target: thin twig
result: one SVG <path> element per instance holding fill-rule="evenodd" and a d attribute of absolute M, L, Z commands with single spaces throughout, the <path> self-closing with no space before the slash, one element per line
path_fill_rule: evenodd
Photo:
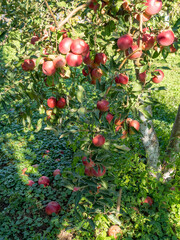
<path fill-rule="evenodd" d="M 135 53 L 136 53 L 136 52 L 141 50 L 140 46 L 139 48 L 138 48 L 127 56 L 123 61 L 119 67 L 119 70 L 122 68 L 125 63 L 129 58 L 130 57 Z"/>
<path fill-rule="evenodd" d="M 142 28 L 143 24 L 143 13 L 140 13 L 140 23 L 139 23 L 140 37 L 139 48 L 143 49 L 142 48 L 142 36 L 143 32 Z"/>
<path fill-rule="evenodd" d="M 56 18 L 53 13 L 49 5 L 48 6 L 48 2 L 45 0 L 44 1 L 50 13 L 54 20 L 56 27 L 58 27 L 58 24 Z"/>
<path fill-rule="evenodd" d="M 57 30 L 59 30 L 65 23 L 69 21 L 70 18 L 74 16 L 77 12 L 84 8 L 88 6 L 90 2 L 90 0 L 89 1 L 88 0 L 86 4 L 83 4 L 78 7 L 71 12 L 63 21 L 58 24 Z"/>
<path fill-rule="evenodd" d="M 122 192 L 122 188 L 120 188 L 119 193 L 118 199 L 117 202 L 117 214 L 120 213 L 121 203 Z"/>
<path fill-rule="evenodd" d="M 132 33 L 131 32 L 132 26 L 132 16 L 130 14 L 129 18 L 130 26 L 129 27 L 128 34 Z"/>

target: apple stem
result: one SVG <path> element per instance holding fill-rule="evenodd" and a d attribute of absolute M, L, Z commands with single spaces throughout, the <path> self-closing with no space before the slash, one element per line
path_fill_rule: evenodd
<path fill-rule="evenodd" d="M 71 17 L 73 16 L 79 11 L 84 8 L 88 6 L 91 1 L 92 0 L 88 0 L 87 3 L 81 5 L 75 9 L 62 21 L 58 24 L 57 29 L 58 30 L 67 22 L 68 22 Z"/>
<path fill-rule="evenodd" d="M 122 192 L 122 188 L 120 188 L 117 202 L 117 214 L 120 213 L 121 203 Z"/>
<path fill-rule="evenodd" d="M 44 1 L 50 13 L 54 20 L 56 27 L 58 27 L 58 22 L 57 24 L 56 18 L 53 13 L 47 1 L 45 0 Z"/>

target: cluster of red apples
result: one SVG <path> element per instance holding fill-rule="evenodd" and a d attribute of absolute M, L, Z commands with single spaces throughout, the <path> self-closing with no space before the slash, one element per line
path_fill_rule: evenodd
<path fill-rule="evenodd" d="M 83 57 L 86 56 L 89 51 L 89 46 L 85 41 L 81 39 L 77 39 L 73 40 L 71 38 L 65 37 L 59 44 L 59 51 L 62 55 L 57 56 L 52 60 L 54 61 L 45 61 L 42 66 L 42 70 L 45 75 L 50 76 L 55 74 L 57 68 L 59 68 L 62 70 L 66 65 L 66 64 L 72 67 L 77 67 L 81 65 L 83 61 Z"/>
<path fill-rule="evenodd" d="M 99 177 L 103 176 L 106 172 L 106 170 L 105 166 L 96 165 L 92 160 L 90 157 L 88 161 L 87 159 L 88 158 L 84 156 L 82 159 L 82 162 L 85 167 L 85 174 L 88 176 L 92 176 Z M 124 130 L 122 134 L 121 139 L 123 139 L 127 137 L 128 133 L 133 134 L 135 134 L 136 133 L 132 130 L 136 129 L 136 131 L 139 131 L 140 127 L 140 125 L 138 121 L 136 120 L 132 120 L 131 118 L 127 118 L 126 120 L 121 121 L 120 118 L 119 119 L 115 119 L 116 131 L 116 132 L 123 128 L 123 124 L 127 124 L 128 126 L 128 130 Z M 100 134 L 98 134 L 92 138 L 92 144 L 96 147 L 101 147 L 105 144 L 105 140 L 106 141 L 104 136 Z M 103 99 L 97 102 L 97 109 L 101 111 L 99 112 L 105 112 L 109 111 L 109 103 L 107 100 Z M 114 117 L 111 113 L 108 113 L 106 116 L 106 119 L 110 125 Z M 96 167 L 96 168 L 93 167 L 97 166 Z"/>
<path fill-rule="evenodd" d="M 127 34 L 120 37 L 117 42 L 117 45 L 120 50 L 125 51 L 126 56 L 130 56 L 128 58 L 132 60 L 134 60 L 141 57 L 141 56 L 143 52 L 141 50 L 146 51 L 152 48 L 156 49 L 158 45 L 154 46 L 154 45 L 156 41 L 159 45 L 161 50 L 165 47 L 169 46 L 170 48 L 170 52 L 175 52 L 176 50 L 173 45 L 173 44 L 176 40 L 175 36 L 174 38 L 174 33 L 170 30 L 162 30 L 156 37 L 153 33 L 153 30 L 150 35 L 150 33 L 148 33 L 149 29 L 144 27 L 143 31 L 143 35 L 141 36 L 142 42 L 142 49 L 143 50 L 139 49 L 140 41 L 140 37 L 138 38 L 136 44 L 134 41 L 131 35 Z M 160 0 L 146 0 L 144 4 L 148 7 L 144 10 L 142 19 L 144 22 L 148 21 L 151 17 L 153 15 L 158 14 L 162 7 L 162 1 Z M 154 83 L 159 83 L 163 80 L 164 74 L 161 70 L 157 69 L 156 69 L 154 73 L 151 75 L 153 75 L 152 80 Z M 119 84 L 127 84 L 128 82 L 128 77 L 123 74 L 119 74 L 115 79 L 116 83 Z M 124 0 L 123 6 L 124 10 L 129 11 L 127 12 L 132 12 L 132 9 L 130 5 L 127 0 Z M 144 72 L 139 74 L 139 80 L 143 83 L 147 82 L 146 81 L 146 72 Z M 140 15 L 135 13 L 134 17 L 138 20 L 140 20 Z M 135 51 L 137 51 L 133 54 L 131 54 Z"/>
<path fill-rule="evenodd" d="M 84 76 L 86 76 L 90 75 L 91 77 L 91 84 L 96 84 L 96 80 L 101 81 L 101 76 L 102 78 L 103 72 L 101 68 L 99 68 L 99 66 L 100 64 L 105 65 L 105 64 L 107 60 L 107 56 L 103 53 L 97 53 L 95 56 L 93 61 L 90 56 L 90 52 L 88 52 L 88 53 L 84 58 L 83 60 L 86 65 L 87 65 L 87 72 L 85 68 L 83 68 L 82 72 Z"/>
<path fill-rule="evenodd" d="M 117 45 L 120 50 L 125 51 L 127 57 L 129 55 L 128 59 L 134 60 L 141 57 L 142 54 L 142 50 L 143 50 L 146 51 L 150 49 L 154 46 L 155 40 L 154 36 L 146 32 L 149 30 L 146 27 L 144 30 L 143 28 L 142 43 L 142 49 L 139 50 L 140 37 L 138 38 L 137 43 L 138 44 L 135 44 L 131 35 L 127 34 L 120 37 L 117 42 Z M 167 31 L 162 31 L 156 38 L 157 41 L 160 46 L 170 46 L 174 41 L 174 33 L 170 30 L 165 30 Z M 157 69 L 156 69 L 154 73 L 151 75 L 153 75 L 152 80 L 154 83 L 158 83 L 162 81 L 164 76 L 164 74 L 161 70 Z M 128 78 L 129 77 L 124 74 L 119 74 L 119 75 L 115 77 L 115 82 L 118 84 L 127 84 L 128 82 Z M 146 72 L 144 72 L 139 74 L 139 80 L 143 83 L 145 83 L 146 79 Z M 132 52 L 137 51 L 134 53 Z"/>
<path fill-rule="evenodd" d="M 122 120 L 119 118 L 117 119 L 115 119 L 114 123 L 116 127 L 115 128 L 116 132 L 120 130 L 121 129 L 125 128 L 128 130 L 124 130 L 122 133 L 121 139 L 125 139 L 127 137 L 128 133 L 130 134 L 134 134 L 133 128 L 137 130 L 135 131 L 139 131 L 140 127 L 140 125 L 138 121 L 137 120 L 133 120 L 130 118 L 129 118 Z M 106 116 L 106 119 L 110 125 L 113 119 L 114 119 L 114 115 L 109 112 L 109 103 L 107 100 L 103 99 L 97 102 L 97 109 L 101 111 L 99 112 L 108 112 Z M 104 136 L 100 135 L 98 135 L 94 137 L 92 142 L 96 147 L 100 147 L 105 144 L 105 140 Z"/>
<path fill-rule="evenodd" d="M 54 97 L 50 97 L 47 101 L 47 103 L 48 107 L 53 108 L 55 108 L 56 107 L 61 109 L 65 107 L 66 105 L 66 99 L 62 97 L 58 100 Z"/>
<path fill-rule="evenodd" d="M 60 212 L 61 208 L 61 207 L 58 202 L 52 201 L 48 203 L 45 209 L 45 210 L 48 215 L 52 215 L 52 213 L 54 213 L 58 214 Z M 39 185 L 43 184 L 45 188 L 46 187 L 50 185 L 50 180 L 47 176 L 43 176 L 39 178 L 38 183 Z M 54 177 L 58 175 L 61 175 L 60 170 L 61 169 L 57 169 L 53 171 L 53 175 Z M 28 180 L 28 184 L 26 185 L 31 186 L 36 183 L 32 180 Z M 28 176 L 28 175 L 24 173 L 27 171 L 27 168 L 26 168 L 22 170 L 22 175 L 24 175 Z"/>

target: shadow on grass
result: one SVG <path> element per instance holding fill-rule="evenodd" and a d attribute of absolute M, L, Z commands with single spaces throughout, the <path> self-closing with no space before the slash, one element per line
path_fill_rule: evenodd
<path fill-rule="evenodd" d="M 0 236 L 4 239 L 32 239 L 44 239 L 41 237 L 49 236 L 49 239 L 56 239 L 57 234 L 59 234 L 62 227 L 62 219 L 61 219 L 68 209 L 67 208 L 67 202 L 71 195 L 72 191 L 68 190 L 61 184 L 62 177 L 60 176 L 53 177 L 53 171 L 58 168 L 62 172 L 65 167 L 70 167 L 72 157 L 70 151 L 65 146 L 65 142 L 60 143 L 58 139 L 50 133 L 44 132 L 40 132 L 36 134 L 24 133 L 21 127 L 13 123 L 11 126 L 5 126 L 0 130 L 5 133 L 1 135 L 0 142 L 0 190 L 1 194 L 0 201 Z M 49 201 L 57 201 L 62 207 L 61 213 L 57 216 L 48 216 L 45 212 L 45 207 Z M 50 186 L 44 188 L 43 185 L 38 185 L 38 178 L 44 175 L 48 176 L 50 180 Z M 27 186 L 28 180 L 32 179 L 36 183 L 31 186 Z M 23 168 L 27 168 L 26 172 L 27 176 L 22 174 Z M 34 164 L 38 164 L 38 167 L 33 167 Z"/>

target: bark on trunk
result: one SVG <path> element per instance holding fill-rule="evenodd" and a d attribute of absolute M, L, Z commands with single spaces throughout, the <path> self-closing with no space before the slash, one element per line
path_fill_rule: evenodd
<path fill-rule="evenodd" d="M 151 173 L 154 177 L 159 178 L 161 173 L 161 166 L 159 158 L 160 155 L 159 150 L 159 143 L 154 129 L 152 121 L 147 119 L 141 112 L 140 114 L 140 118 L 142 122 L 140 126 L 140 130 L 142 134 L 142 141 L 147 155 L 148 165 L 150 169 Z M 151 106 L 147 106 L 146 108 L 146 112 L 147 110 L 152 116 L 152 113 Z"/>
<path fill-rule="evenodd" d="M 163 176 L 164 180 L 169 180 L 174 176 L 175 172 L 175 166 L 176 158 L 177 160 L 179 156 L 180 158 L 180 104 L 178 110 L 176 117 L 172 130 L 169 143 L 167 150 L 168 158 L 169 156 L 169 161 L 167 164 L 167 168 L 168 168 L 168 163 L 172 166 L 171 168 L 166 170 Z"/>

